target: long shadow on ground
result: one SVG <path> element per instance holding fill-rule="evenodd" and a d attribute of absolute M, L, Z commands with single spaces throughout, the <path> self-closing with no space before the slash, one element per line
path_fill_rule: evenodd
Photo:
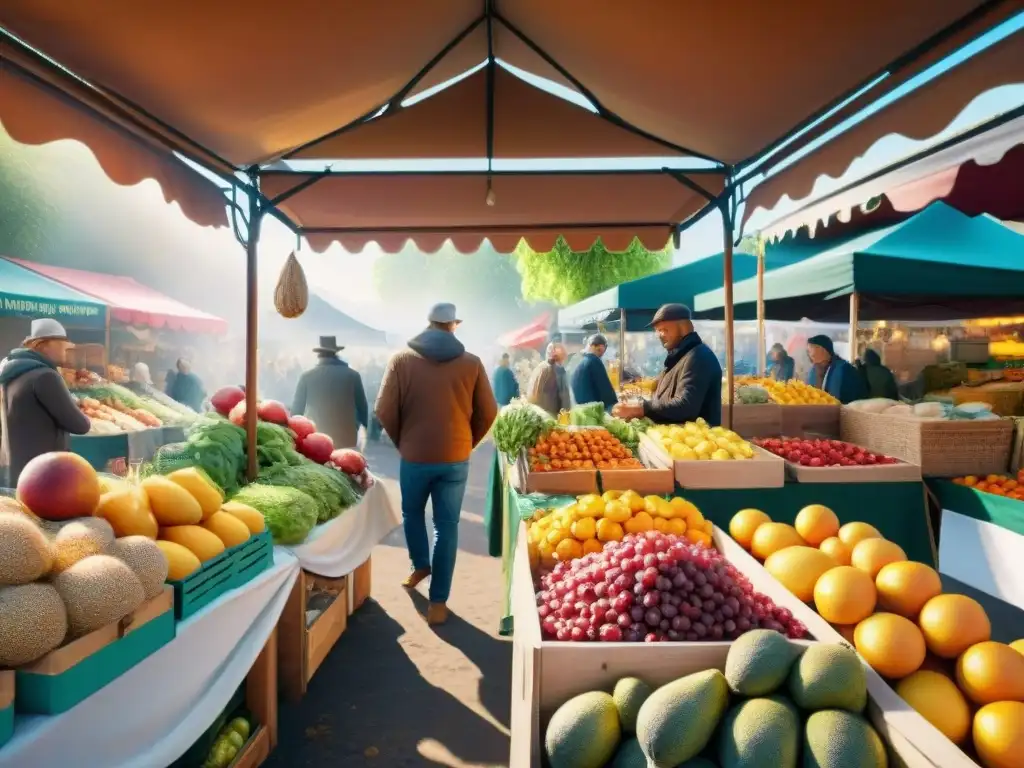
<path fill-rule="evenodd" d="M 316 674 L 304 699 L 298 705 L 282 705 L 280 712 L 280 742 L 265 764 L 268 768 L 297 768 L 301 766 L 424 766 L 432 763 L 417 750 L 425 740 L 436 742 L 468 764 L 507 765 L 508 737 L 445 691 L 424 680 L 399 643 L 404 628 L 371 599 L 352 617 L 348 628 Z M 509 650 L 508 645 L 457 619 L 438 633 L 474 660 L 487 680 L 509 675 Z M 496 700 L 485 706 L 503 722 L 507 722 L 507 697 L 502 709 Z M 494 686 L 507 693 L 505 686 Z"/>

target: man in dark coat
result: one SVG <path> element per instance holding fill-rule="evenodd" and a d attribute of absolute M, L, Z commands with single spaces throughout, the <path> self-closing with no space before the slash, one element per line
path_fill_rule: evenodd
<path fill-rule="evenodd" d="M 824 335 L 817 335 L 808 339 L 807 350 L 812 366 L 807 379 L 807 383 L 825 391 L 844 404 L 866 397 L 866 386 L 860 373 L 852 364 L 836 355 L 832 339 Z"/>
<path fill-rule="evenodd" d="M 177 369 L 168 393 L 174 400 L 198 412 L 202 410 L 203 402 L 207 396 L 200 379 L 191 369 L 191 362 L 185 358 L 179 358 L 176 365 Z"/>
<path fill-rule="evenodd" d="M 895 400 L 899 400 L 899 389 L 894 375 L 891 370 L 884 366 L 878 352 L 872 349 L 868 349 L 863 354 L 862 361 L 858 366 L 866 385 L 866 396 L 872 398 L 885 398 Z"/>
<path fill-rule="evenodd" d="M 602 359 L 607 349 L 607 338 L 601 334 L 595 334 L 590 339 L 586 350 L 571 377 L 571 388 L 576 404 L 580 405 L 585 403 L 600 402 L 605 405 L 606 410 L 610 411 L 619 401 Z"/>
<path fill-rule="evenodd" d="M 315 423 L 319 431 L 332 437 L 335 448 L 356 448 L 359 427 L 367 428 L 368 422 L 368 404 L 360 375 L 336 355 L 345 347 L 338 346 L 334 336 L 321 336 L 319 346 L 313 349 L 318 357 L 317 365 L 303 373 L 296 388 L 292 411 L 296 415 L 305 415 Z"/>
<path fill-rule="evenodd" d="M 492 387 L 499 407 L 508 405 L 512 399 L 519 397 L 520 391 L 515 375 L 510 366 L 510 357 L 507 352 L 502 354 L 498 367 L 494 370 Z"/>
<path fill-rule="evenodd" d="M 768 356 L 769 364 L 767 373 L 768 377 L 776 381 L 784 382 L 794 378 L 795 365 L 795 361 L 787 352 L 781 343 L 776 343 L 771 348 Z"/>
<path fill-rule="evenodd" d="M 682 304 L 671 303 L 662 306 L 655 314 L 651 324 L 667 353 L 663 371 L 659 374 L 652 399 L 643 401 L 640 405 L 619 404 L 613 408 L 613 415 L 626 419 L 646 417 L 657 423 L 683 423 L 702 418 L 711 426 L 719 426 L 721 422 L 721 399 L 722 369 L 716 355 L 701 339 L 694 329 L 689 308 Z"/>
<path fill-rule="evenodd" d="M 33 320 L 31 334 L 19 349 L 14 350 L 0 362 L 0 430 L 2 434 L 0 445 L 0 486 L 15 487 L 22 470 L 31 459 L 48 452 L 69 450 L 69 434 L 86 434 L 92 425 L 70 393 L 58 369 L 64 362 L 67 349 L 72 346 L 63 327 L 54 319 Z"/>

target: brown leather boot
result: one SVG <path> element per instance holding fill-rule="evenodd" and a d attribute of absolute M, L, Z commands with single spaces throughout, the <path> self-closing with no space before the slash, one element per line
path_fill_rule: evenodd
<path fill-rule="evenodd" d="M 417 585 L 430 576 L 431 572 L 430 568 L 423 569 L 416 569 L 402 581 L 402 586 L 409 589 L 414 589 Z"/>
<path fill-rule="evenodd" d="M 429 626 L 444 624 L 447 620 L 449 615 L 448 609 L 445 603 L 435 603 L 433 602 L 429 604 L 426 614 L 426 620 Z"/>

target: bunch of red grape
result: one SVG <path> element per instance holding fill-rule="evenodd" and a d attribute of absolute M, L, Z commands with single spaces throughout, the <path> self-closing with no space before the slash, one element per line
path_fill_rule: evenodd
<path fill-rule="evenodd" d="M 607 542 L 602 552 L 559 563 L 540 579 L 537 604 L 544 636 L 562 641 L 646 642 L 731 640 L 754 628 L 771 629 L 797 640 L 806 636 L 806 628 L 788 609 L 776 606 L 770 598 L 754 591 L 752 583 L 717 551 L 692 544 L 682 537 L 652 531 L 627 535 L 621 542 Z"/>

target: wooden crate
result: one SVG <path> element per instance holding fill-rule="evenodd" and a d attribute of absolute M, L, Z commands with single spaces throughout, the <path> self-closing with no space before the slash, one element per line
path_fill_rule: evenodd
<path fill-rule="evenodd" d="M 723 425 L 729 424 L 730 409 L 732 418 L 731 429 L 745 438 L 768 437 L 780 434 L 782 429 L 782 406 L 773 403 L 757 404 L 750 404 L 736 403 L 731 407 L 727 404 L 722 404 L 722 411 Z"/>
<path fill-rule="evenodd" d="M 887 743 L 890 749 L 907 768 L 980 768 L 969 757 L 907 704 L 886 681 L 865 663 L 869 698 L 868 717 Z M 785 605 L 808 629 L 811 634 L 820 641 L 850 646 L 846 640 L 809 606 L 801 602 L 787 590 L 781 598 L 771 595 L 777 603 Z M 732 539 L 716 529 L 715 544 L 732 563 L 754 581 L 753 575 L 756 571 L 771 577 L 758 562 Z M 889 762 L 899 765 L 891 756 Z"/>
<path fill-rule="evenodd" d="M 852 466 L 808 467 L 788 461 L 785 462 L 787 475 L 797 482 L 804 483 L 867 483 L 890 482 L 921 482 L 921 467 L 905 462 L 891 464 L 860 466 Z"/>
<path fill-rule="evenodd" d="M 510 483 L 517 492 L 525 494 L 538 493 L 553 495 L 580 495 L 598 492 L 597 469 L 580 469 L 537 472 L 531 472 L 524 451 L 510 467 Z"/>
<path fill-rule="evenodd" d="M 518 529 L 512 581 L 512 607 L 514 619 L 512 686 L 510 768 L 540 768 L 544 727 L 555 709 L 571 697 L 590 690 L 611 688 L 620 677 L 635 675 L 656 686 L 666 683 L 692 672 L 713 668 L 723 669 L 731 641 L 645 644 L 646 643 L 576 643 L 549 641 L 542 638 L 527 550 L 526 527 L 524 523 Z M 796 600 L 760 566 L 750 577 L 755 588 L 779 603 Z"/>
<path fill-rule="evenodd" d="M 554 710 L 572 696 L 591 690 L 608 689 L 622 676 L 635 675 L 656 686 L 698 670 L 723 667 L 730 643 L 562 643 L 543 640 L 536 611 L 532 575 L 529 568 L 525 525 L 520 527 L 513 567 L 512 603 L 516 629 L 513 646 L 510 768 L 541 768 L 544 729 Z M 887 742 L 891 763 L 909 768 L 978 768 L 954 747 L 951 753 L 931 747 L 927 758 L 919 741 L 935 730 L 895 694 L 876 674 L 867 668 L 869 695 L 868 717 Z M 838 633 L 774 579 L 729 536 L 716 527 L 714 537 L 716 547 L 750 579 L 755 589 L 793 612 L 807 627 L 816 642 L 845 643 Z"/>
<path fill-rule="evenodd" d="M 1004 473 L 1009 465 L 1014 425 L 1013 419 L 983 420 L 922 420 L 912 417 L 870 413 L 843 406 L 841 417 L 841 439 L 918 466 L 925 477 L 952 477 L 971 474 L 982 475 Z"/>
<path fill-rule="evenodd" d="M 645 464 L 654 467 L 672 467 L 675 481 L 683 488 L 698 489 L 777 488 L 785 484 L 785 464 L 784 460 L 754 445 L 754 458 L 750 460 L 716 461 L 673 461 L 663 448 L 646 435 L 641 435 L 640 454 Z"/>
<path fill-rule="evenodd" d="M 598 470 L 599 491 L 616 490 L 620 491 L 633 490 L 642 495 L 663 495 L 673 493 L 675 481 L 672 469 L 668 467 L 658 468 Z"/>
<path fill-rule="evenodd" d="M 331 649 L 346 629 L 349 612 L 348 587 L 349 577 L 333 578 L 324 577 L 301 570 L 280 618 L 278 625 L 280 636 L 278 648 L 278 662 L 281 694 L 289 701 L 298 701 L 306 692 L 309 682 Z M 331 604 L 308 627 L 306 621 L 309 593 L 314 588 L 333 591 L 338 594 Z"/>
<path fill-rule="evenodd" d="M 372 577 L 371 557 L 369 557 L 354 571 L 348 575 L 348 593 L 349 615 L 360 608 L 371 595 Z"/>
<path fill-rule="evenodd" d="M 781 426 L 779 434 L 796 437 L 801 437 L 813 435 L 834 438 L 838 438 L 840 433 L 841 405 L 783 405 L 781 409 Z"/>
<path fill-rule="evenodd" d="M 277 744 L 278 738 L 278 633 L 276 627 L 272 632 L 246 679 L 245 687 L 246 707 L 259 724 L 247 743 L 235 758 L 232 768 L 255 768 L 264 762 Z"/>

